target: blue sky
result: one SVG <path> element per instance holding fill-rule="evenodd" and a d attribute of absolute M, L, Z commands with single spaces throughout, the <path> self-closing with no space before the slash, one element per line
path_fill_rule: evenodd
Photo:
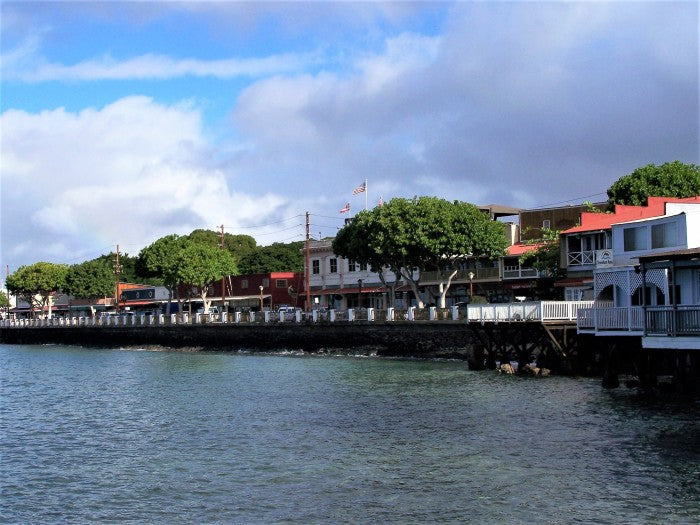
<path fill-rule="evenodd" d="M 303 213 L 311 211 L 313 235 L 333 235 L 345 217 L 337 212 L 349 200 L 353 213 L 364 207 L 364 195 L 352 197 L 352 189 L 368 178 L 370 206 L 396 196 L 433 195 L 481 204 L 496 203 L 525 208 L 602 199 L 613 181 L 642 165 L 677 160 L 698 164 L 698 4 L 694 2 L 165 2 L 1 2 L 1 97 L 0 106 L 2 234 L 0 260 L 11 269 L 40 260 L 74 263 L 120 248 L 132 254 L 163 235 L 225 225 L 227 232 L 252 234 L 260 244 L 303 239 Z"/>

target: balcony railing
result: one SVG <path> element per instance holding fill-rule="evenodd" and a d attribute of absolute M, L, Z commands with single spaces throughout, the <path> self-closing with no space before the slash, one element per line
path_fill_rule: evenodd
<path fill-rule="evenodd" d="M 531 268 L 525 268 L 518 266 L 504 266 L 503 273 L 503 279 L 533 278 L 539 277 L 539 273 L 537 269 Z"/>
<path fill-rule="evenodd" d="M 700 335 L 700 305 L 694 305 L 692 306 L 679 306 L 675 307 L 671 306 L 647 307 L 646 314 L 646 335 L 657 335 L 677 337 L 675 336 Z"/>
<path fill-rule="evenodd" d="M 568 252 L 568 266 L 587 266 L 595 264 L 595 251 L 583 251 L 581 252 Z"/>
<path fill-rule="evenodd" d="M 652 306 L 644 308 L 640 307 L 604 307 L 579 309 L 577 320 L 577 327 L 580 332 L 626 332 L 632 335 L 676 336 L 700 335 L 700 304 L 690 306 Z"/>
<path fill-rule="evenodd" d="M 452 282 L 470 282 L 469 273 L 473 273 L 473 281 L 486 280 L 498 280 L 499 276 L 499 268 L 479 268 L 475 269 L 459 270 L 453 278 Z M 444 272 L 433 271 L 429 272 L 422 272 L 420 276 L 420 283 L 423 284 L 436 283 L 443 282 L 447 280 L 451 272 Z"/>

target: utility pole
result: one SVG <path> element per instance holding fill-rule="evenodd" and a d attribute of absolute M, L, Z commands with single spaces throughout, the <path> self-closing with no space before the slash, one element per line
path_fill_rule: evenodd
<path fill-rule="evenodd" d="M 117 243 L 116 248 L 116 252 L 115 275 L 116 280 L 115 285 L 115 312 L 119 312 L 119 291 L 120 273 L 119 246 Z"/>
<path fill-rule="evenodd" d="M 225 297 L 226 295 L 225 277 L 226 276 L 222 275 L 221 282 L 222 304 L 220 314 L 221 318 L 222 323 L 224 319 Z M 225 241 L 224 228 L 223 224 L 220 226 L 221 230 L 221 249 L 224 250 L 225 248 L 224 239 Z"/>
<path fill-rule="evenodd" d="M 310 293 L 310 215 L 308 211 L 306 213 L 306 234 L 305 257 L 305 279 L 306 301 L 306 310 L 307 312 L 311 310 Z"/>

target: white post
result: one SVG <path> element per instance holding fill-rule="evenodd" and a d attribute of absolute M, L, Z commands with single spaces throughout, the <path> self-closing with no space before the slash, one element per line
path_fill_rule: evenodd
<path fill-rule="evenodd" d="M 189 322 L 189 314 L 187 313 L 183 313 L 182 315 L 184 324 L 188 324 Z"/>
<path fill-rule="evenodd" d="M 271 311 L 268 310 L 264 311 L 264 322 L 267 323 L 269 322 L 270 318 L 270 312 Z"/>
<path fill-rule="evenodd" d="M 389 307 L 388 309 L 387 307 L 387 321 L 394 321 L 395 319 L 395 311 L 393 307 Z"/>
<path fill-rule="evenodd" d="M 436 312 L 437 308 L 435 307 L 430 307 L 429 310 L 429 319 L 432 321 L 436 320 Z"/>
<path fill-rule="evenodd" d="M 458 306 L 452 306 L 452 320 L 456 321 L 457 319 L 458 321 Z"/>
<path fill-rule="evenodd" d="M 318 320 L 318 311 L 319 310 L 315 309 L 313 310 L 312 311 L 312 320 L 315 324 Z"/>
<path fill-rule="evenodd" d="M 414 321 L 415 319 L 415 307 L 413 306 L 409 306 L 408 309 L 407 313 L 407 317 L 409 321 Z"/>
<path fill-rule="evenodd" d="M 350 308 L 352 309 L 348 309 L 348 320 L 349 322 L 353 322 L 355 317 L 354 313 L 355 315 L 354 309 Z"/>
<path fill-rule="evenodd" d="M 296 310 L 295 313 L 295 319 L 296 323 L 301 323 L 301 312 L 300 310 Z"/>
<path fill-rule="evenodd" d="M 241 322 L 241 312 L 237 311 L 234 314 L 234 322 L 238 324 L 239 323 Z"/>
<path fill-rule="evenodd" d="M 331 322 L 335 322 L 336 318 L 336 313 L 335 309 L 331 309 L 329 312 L 330 323 Z"/>
<path fill-rule="evenodd" d="M 368 308 L 367 311 L 367 320 L 373 322 L 375 319 L 375 315 L 374 308 Z"/>
<path fill-rule="evenodd" d="M 285 321 L 285 314 L 283 311 L 279 311 L 278 314 L 279 322 L 282 323 Z"/>

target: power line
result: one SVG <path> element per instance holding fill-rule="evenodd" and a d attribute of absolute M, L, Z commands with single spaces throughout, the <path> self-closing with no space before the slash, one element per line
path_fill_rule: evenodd
<path fill-rule="evenodd" d="M 528 209 L 535 210 L 545 208 L 553 206 L 560 204 L 564 204 L 573 201 L 581 201 L 579 200 L 595 197 L 601 195 L 607 195 L 607 192 L 600 192 L 594 194 L 577 197 L 569 199 L 562 201 L 546 204 L 535 207 Z"/>

